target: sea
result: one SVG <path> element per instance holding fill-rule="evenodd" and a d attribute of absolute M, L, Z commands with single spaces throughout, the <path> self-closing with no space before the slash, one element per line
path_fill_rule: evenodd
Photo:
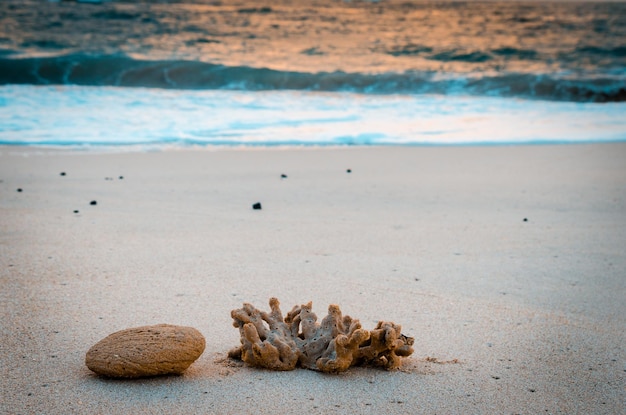
<path fill-rule="evenodd" d="M 151 149 L 221 146 L 486 145 L 607 142 L 626 141 L 626 2 L 507 1 L 313 0 L 190 0 L 98 1 L 2 0 L 0 4 L 0 144 L 18 146 Z"/>

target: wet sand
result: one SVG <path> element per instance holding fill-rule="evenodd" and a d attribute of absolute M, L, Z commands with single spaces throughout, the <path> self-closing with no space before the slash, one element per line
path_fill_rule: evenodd
<path fill-rule="evenodd" d="M 620 413 L 626 398 L 626 301 L 626 143 L 555 146 L 330 148 L 286 149 L 204 149 L 138 153 L 104 153 L 0 146 L 0 305 L 2 312 L 0 351 L 0 412 L 10 414 L 43 413 L 223 414 L 332 413 L 521 413 Z M 274 372 L 241 366 L 226 359 L 226 352 L 240 341 L 229 312 L 247 301 L 265 310 L 269 297 L 278 296 L 284 310 L 311 300 L 320 319 L 332 302 L 371 330 L 378 320 L 393 320 L 415 339 L 415 352 L 398 372 L 357 367 L 336 376 L 310 371 Z M 88 347 L 119 329 L 161 323 L 194 326 L 206 336 L 206 352 L 181 376 L 125 381 L 98 378 L 83 365 Z"/>

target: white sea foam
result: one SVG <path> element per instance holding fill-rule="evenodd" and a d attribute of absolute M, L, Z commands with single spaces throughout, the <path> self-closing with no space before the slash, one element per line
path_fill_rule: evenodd
<path fill-rule="evenodd" d="M 23 145 L 84 146 L 101 148 L 115 146 L 262 145 L 396 145 L 485 144 L 620 141 L 626 140 L 626 103 L 598 104 L 509 99 L 493 97 L 463 97 L 432 95 L 375 95 L 289 91 L 193 91 L 135 88 L 13 85 L 0 87 L 0 143 Z"/>

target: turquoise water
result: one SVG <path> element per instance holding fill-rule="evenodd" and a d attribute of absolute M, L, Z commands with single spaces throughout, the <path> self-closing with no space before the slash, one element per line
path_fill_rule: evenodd
<path fill-rule="evenodd" d="M 282 145 L 374 145 L 518 143 L 617 141 L 626 140 L 626 3 L 501 2 L 351 2 L 328 0 L 309 2 L 278 0 L 266 4 L 250 1 L 103 2 L 99 3 L 6 0 L 0 6 L 0 143 L 91 146 Z"/>

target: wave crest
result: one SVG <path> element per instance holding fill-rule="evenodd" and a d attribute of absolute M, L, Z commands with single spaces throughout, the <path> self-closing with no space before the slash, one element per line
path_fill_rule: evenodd
<path fill-rule="evenodd" d="M 126 56 L 97 56 L 78 54 L 52 57 L 16 58 L 0 54 L 0 84 L 69 85 L 139 87 L 174 89 L 278 90 L 341 91 L 369 94 L 429 94 L 495 96 L 560 101 L 587 102 L 626 102 L 626 82 L 623 78 L 597 77 L 561 78 L 555 75 L 541 74 L 507 74 L 491 75 L 442 74 L 434 72 L 413 72 L 374 74 L 335 72 L 308 73 L 241 66 L 227 66 L 195 61 L 176 60 L 172 61 L 137 60 Z"/>

